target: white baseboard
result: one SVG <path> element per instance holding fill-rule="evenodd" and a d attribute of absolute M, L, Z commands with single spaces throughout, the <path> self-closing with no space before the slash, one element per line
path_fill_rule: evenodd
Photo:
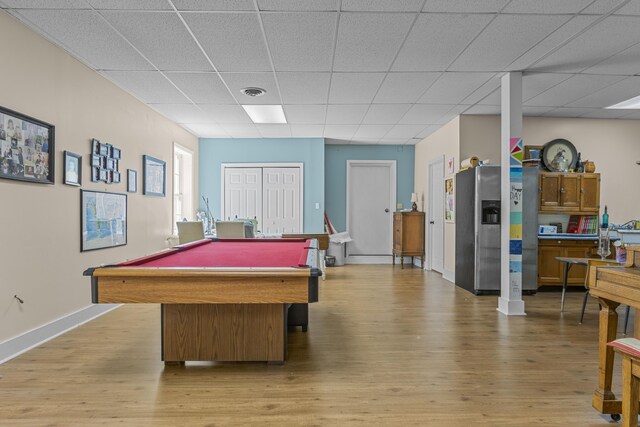
<path fill-rule="evenodd" d="M 13 338 L 0 343 L 0 365 L 18 356 L 23 353 L 67 332 L 104 314 L 120 306 L 120 304 L 95 304 L 58 319 Z"/>
<path fill-rule="evenodd" d="M 345 258 L 345 264 L 392 264 L 392 256 L 356 256 L 352 255 Z M 396 262 L 399 263 L 399 261 Z"/>
<path fill-rule="evenodd" d="M 445 269 L 443 274 L 442 275 L 443 278 L 453 283 L 455 283 L 455 272 L 451 271 L 449 271 Z"/>

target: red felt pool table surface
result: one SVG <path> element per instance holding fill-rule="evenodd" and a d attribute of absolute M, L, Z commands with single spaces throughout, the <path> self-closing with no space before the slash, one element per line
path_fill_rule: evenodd
<path fill-rule="evenodd" d="M 163 267 L 186 268 L 237 267 L 241 268 L 260 267 L 302 267 L 307 265 L 308 253 L 311 241 L 303 239 L 220 239 L 215 241 L 209 240 L 204 240 L 180 246 L 171 250 L 125 262 L 117 265 L 121 267 Z"/>

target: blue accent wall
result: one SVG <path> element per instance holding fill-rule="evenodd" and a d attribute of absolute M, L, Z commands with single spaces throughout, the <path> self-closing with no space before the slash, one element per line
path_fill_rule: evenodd
<path fill-rule="evenodd" d="M 200 138 L 199 143 L 199 153 L 198 157 L 199 171 L 199 207 L 203 208 L 202 196 L 208 198 L 212 213 L 215 218 L 221 218 L 222 214 L 220 210 L 221 192 L 221 163 L 304 163 L 304 232 L 313 233 L 324 231 L 324 219 L 323 215 L 325 207 L 324 196 L 325 192 L 324 167 L 325 161 L 324 138 L 250 139 L 214 139 Z M 319 209 L 314 208 L 319 202 Z"/>
<path fill-rule="evenodd" d="M 403 203 L 405 209 L 411 206 L 410 198 L 414 188 L 414 169 L 415 145 L 325 145 L 325 200 L 326 208 L 329 218 L 337 231 L 346 231 L 346 190 L 347 160 L 396 160 L 396 171 L 397 175 L 396 184 L 396 195 L 398 203 Z"/>

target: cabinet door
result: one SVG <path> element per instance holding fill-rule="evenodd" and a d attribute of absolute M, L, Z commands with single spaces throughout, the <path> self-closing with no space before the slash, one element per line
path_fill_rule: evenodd
<path fill-rule="evenodd" d="M 409 253 L 423 254 L 424 248 L 424 214 L 405 214 L 403 218 L 403 251 Z"/>
<path fill-rule="evenodd" d="M 575 285 L 580 286 L 584 285 L 586 273 L 586 266 L 578 265 L 572 265 L 569 272 L 567 283 L 569 285 Z M 581 242 L 572 246 L 568 246 L 566 250 L 566 257 L 585 258 L 589 258 L 591 250 L 593 246 L 589 244 L 582 244 Z"/>
<path fill-rule="evenodd" d="M 600 174 L 583 174 L 581 178 L 580 201 L 580 211 L 587 212 L 593 212 L 597 214 L 599 212 L 600 204 Z"/>
<path fill-rule="evenodd" d="M 394 213 L 393 230 L 394 235 L 393 240 L 393 246 L 395 250 L 400 251 L 402 250 L 402 215 L 399 213 Z"/>
<path fill-rule="evenodd" d="M 563 269 L 561 264 L 555 257 L 564 256 L 565 249 L 561 246 L 553 245 L 546 245 L 541 242 L 538 248 L 538 283 L 541 285 L 561 285 L 563 280 Z"/>
<path fill-rule="evenodd" d="M 567 174 L 561 176 L 560 203 L 563 208 L 571 209 L 575 208 L 577 210 L 580 206 L 580 184 L 581 178 L 579 174 Z"/>
<path fill-rule="evenodd" d="M 550 210 L 556 210 L 560 205 L 560 175 L 541 173 L 539 176 L 539 194 L 540 192 L 539 207 L 539 211 Z"/>

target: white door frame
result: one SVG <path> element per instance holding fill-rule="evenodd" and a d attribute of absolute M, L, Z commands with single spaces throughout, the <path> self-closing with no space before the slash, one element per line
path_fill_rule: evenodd
<path fill-rule="evenodd" d="M 351 229 L 350 224 L 350 210 L 349 212 L 350 189 L 351 171 L 352 165 L 364 165 L 369 164 L 382 165 L 386 165 L 390 166 L 391 172 L 390 195 L 389 205 L 390 213 L 389 219 L 390 223 L 389 231 L 390 235 L 390 241 L 393 242 L 393 214 L 396 204 L 396 185 L 397 177 L 396 170 L 397 160 L 347 160 L 346 198 L 346 223 L 347 233 Z M 352 264 L 392 264 L 392 256 L 370 256 L 364 257 L 354 256 L 350 256 L 349 251 L 349 245 L 347 242 L 346 247 L 346 257 L 345 262 Z M 390 251 L 393 251 L 391 246 Z"/>
<path fill-rule="evenodd" d="M 220 212 L 222 217 L 224 217 L 225 207 L 225 169 L 230 168 L 300 168 L 300 196 L 299 207 L 300 211 L 299 226 L 300 233 L 304 233 L 304 163 L 297 163 L 293 162 L 291 163 L 221 163 L 221 178 L 220 182 L 221 188 L 221 202 L 220 206 L 221 206 Z"/>
<path fill-rule="evenodd" d="M 432 244 L 432 234 L 430 231 L 429 223 L 430 219 L 428 213 L 431 208 L 430 204 L 431 198 L 431 188 L 430 171 L 432 166 L 442 162 L 444 171 L 445 154 L 434 158 L 427 163 L 426 176 L 426 183 L 425 187 L 427 192 L 425 196 L 425 203 L 429 203 L 428 209 L 425 209 L 426 219 L 425 230 L 427 246 L 424 250 L 428 252 L 425 257 L 425 265 L 423 268 L 426 270 L 432 270 L 432 251 L 430 251 Z M 443 263 L 443 273 L 444 269 L 444 218 L 442 225 L 443 235 L 443 245 L 442 249 Z M 444 193 L 444 186 L 442 190 Z M 443 181 L 444 179 L 444 173 L 443 175 Z M 444 205 L 443 210 L 444 212 Z"/>

